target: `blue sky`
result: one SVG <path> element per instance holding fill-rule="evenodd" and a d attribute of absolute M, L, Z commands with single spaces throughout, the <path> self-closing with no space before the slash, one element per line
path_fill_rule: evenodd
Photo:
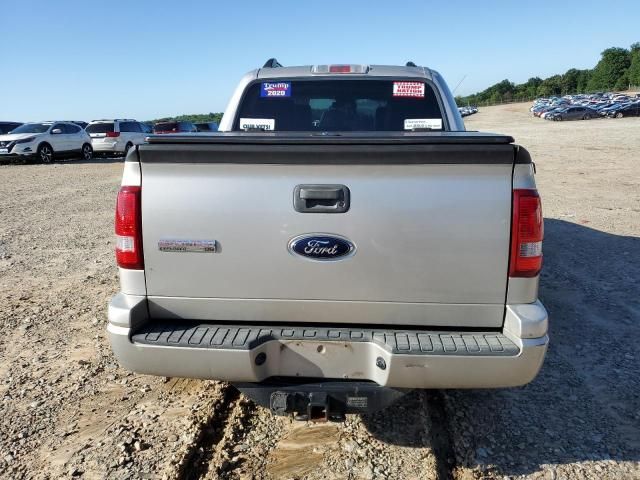
<path fill-rule="evenodd" d="M 457 94 L 473 93 L 505 78 L 519 83 L 534 75 L 546 76 L 572 68 L 592 68 L 598 60 L 601 50 L 611 46 L 626 47 L 640 39 L 640 12 L 636 1 L 619 0 L 613 5 L 589 6 L 589 2 L 513 1 L 332 1 L 309 2 L 284 0 L 231 2 L 174 0 L 145 1 L 3 0 L 0 4 L 2 59 L 0 70 L 0 120 L 78 119 L 132 117 L 141 120 L 180 114 L 223 111 L 240 75 L 275 56 L 284 65 L 334 63 L 404 64 L 407 60 L 439 70 L 453 89 L 466 74 Z"/>

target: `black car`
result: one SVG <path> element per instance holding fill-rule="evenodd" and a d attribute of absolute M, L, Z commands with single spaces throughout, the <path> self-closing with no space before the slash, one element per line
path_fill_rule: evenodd
<path fill-rule="evenodd" d="M 553 120 L 557 121 L 570 120 L 588 120 L 592 118 L 596 118 L 599 116 L 597 111 L 589 107 L 579 106 L 571 106 L 564 109 L 560 110 L 548 115 L 547 118 Z"/>
<path fill-rule="evenodd" d="M 197 127 L 198 132 L 213 132 L 218 131 L 218 123 L 214 122 L 201 122 L 199 123 L 195 123 L 196 129 Z"/>
<path fill-rule="evenodd" d="M 13 130 L 14 129 L 22 125 L 22 123 L 18 122 L 0 122 L 0 134 L 6 134 Z"/>
<path fill-rule="evenodd" d="M 640 116 L 640 102 L 634 102 L 636 103 L 631 103 L 621 107 L 619 109 L 609 112 L 607 116 L 618 118 L 633 116 Z"/>

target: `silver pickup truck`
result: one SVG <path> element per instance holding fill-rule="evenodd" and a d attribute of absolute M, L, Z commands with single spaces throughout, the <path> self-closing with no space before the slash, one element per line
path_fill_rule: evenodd
<path fill-rule="evenodd" d="M 276 414 L 295 414 L 302 418 L 341 418 L 345 413 L 370 411 L 384 407 L 409 389 L 507 387 L 529 383 L 541 368 L 547 347 L 547 312 L 537 297 L 542 255 L 543 219 L 530 154 L 507 136 L 466 131 L 451 93 L 438 72 L 409 63 L 406 67 L 370 65 L 321 65 L 284 68 L 272 59 L 266 65 L 247 74 L 236 89 L 215 135 L 157 135 L 128 152 L 116 209 L 116 254 L 122 290 L 110 301 L 108 331 L 114 354 L 125 368 L 145 374 L 229 381 Z"/>

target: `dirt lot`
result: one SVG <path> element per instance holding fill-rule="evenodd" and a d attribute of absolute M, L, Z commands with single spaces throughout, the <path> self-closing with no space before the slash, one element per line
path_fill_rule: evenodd
<path fill-rule="evenodd" d="M 386 411 L 369 417 L 351 417 L 343 424 L 309 425 L 271 416 L 222 383 L 137 376 L 123 371 L 112 358 L 105 334 L 107 300 L 117 289 L 112 233 L 113 204 L 122 166 L 121 161 L 105 160 L 44 165 L 0 165 L 0 478 L 299 478 L 320 479 L 343 478 L 490 478 L 601 479 L 640 478 L 640 343 L 633 339 L 640 334 L 640 119 L 600 120 L 585 122 L 549 122 L 529 117 L 525 104 L 487 108 L 466 120 L 469 128 L 512 134 L 535 158 L 546 217 L 545 264 L 540 296 L 550 312 L 552 345 L 540 376 L 527 387 L 497 391 L 414 392 Z"/>

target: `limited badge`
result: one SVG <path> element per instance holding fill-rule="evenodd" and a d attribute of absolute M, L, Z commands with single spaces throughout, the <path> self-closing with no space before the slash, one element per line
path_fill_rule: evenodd
<path fill-rule="evenodd" d="M 249 118 L 240 118 L 240 130 L 255 130 L 270 131 L 275 130 L 275 119 Z"/>
<path fill-rule="evenodd" d="M 215 253 L 217 250 L 217 242 L 214 240 L 206 240 L 162 239 L 158 241 L 158 249 L 163 252 L 184 252 L 207 253 Z"/>
<path fill-rule="evenodd" d="M 291 82 L 264 82 L 261 86 L 261 97 L 276 98 L 291 97 Z"/>
<path fill-rule="evenodd" d="M 424 98 L 425 94 L 425 84 L 421 82 L 393 82 L 393 96 L 396 97 Z"/>

